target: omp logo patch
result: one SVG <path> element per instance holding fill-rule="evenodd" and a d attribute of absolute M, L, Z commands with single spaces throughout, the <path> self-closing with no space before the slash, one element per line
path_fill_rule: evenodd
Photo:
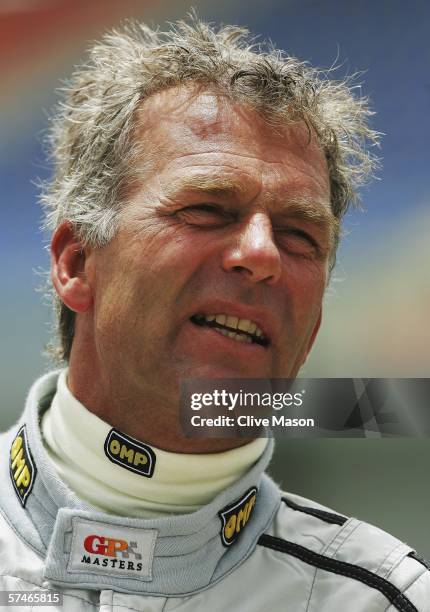
<path fill-rule="evenodd" d="M 157 532 L 154 530 L 131 528 L 77 518 L 73 518 L 73 531 L 71 549 L 68 567 L 69 572 L 84 572 L 145 578 L 150 578 L 152 573 L 152 561 Z"/>
<path fill-rule="evenodd" d="M 105 441 L 104 448 L 105 453 L 109 460 L 118 465 L 138 474 L 149 478 L 153 475 L 155 466 L 156 458 L 154 451 L 150 447 L 135 439 L 115 429 L 111 429 Z"/>
<path fill-rule="evenodd" d="M 23 507 L 25 507 L 26 502 L 33 486 L 36 474 L 36 469 L 33 458 L 30 451 L 28 443 L 25 424 L 19 430 L 12 444 L 10 452 L 10 475 L 14 488 Z"/>
<path fill-rule="evenodd" d="M 252 487 L 240 500 L 228 506 L 219 513 L 222 523 L 221 537 L 224 545 L 229 546 L 233 544 L 238 538 L 247 524 L 254 508 L 258 491 L 257 487 Z"/>

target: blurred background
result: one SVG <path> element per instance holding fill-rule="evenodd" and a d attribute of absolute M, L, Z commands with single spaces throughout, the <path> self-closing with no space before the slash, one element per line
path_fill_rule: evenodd
<path fill-rule="evenodd" d="M 136 17 L 154 25 L 182 17 L 193 5 L 204 20 L 243 25 L 290 53 L 323 68 L 341 62 L 338 77 L 361 71 L 362 92 L 370 97 L 376 113 L 372 127 L 385 134 L 382 144 L 383 167 L 378 180 L 361 192 L 364 211 L 351 213 L 346 220 L 347 234 L 341 246 L 333 281 L 327 294 L 323 327 L 302 376 L 315 377 L 429 377 L 430 370 L 430 227 L 428 143 L 430 139 L 430 50 L 428 39 L 430 4 L 422 0 L 354 0 L 265 0 L 191 1 L 173 0 L 0 0 L 0 169 L 1 183 L 0 236 L 1 259 L 0 374 L 1 396 L 0 431 L 11 425 L 20 413 L 30 382 L 51 366 L 41 353 L 49 337 L 51 313 L 36 290 L 49 263 L 40 229 L 40 217 L 35 180 L 49 176 L 50 169 L 41 147 L 49 111 L 57 100 L 55 90 L 84 57 L 90 41 L 128 17 Z M 285 488 L 388 529 L 430 558 L 428 465 L 430 459 L 429 440 L 388 439 L 330 440 L 280 440 L 271 473 Z"/>

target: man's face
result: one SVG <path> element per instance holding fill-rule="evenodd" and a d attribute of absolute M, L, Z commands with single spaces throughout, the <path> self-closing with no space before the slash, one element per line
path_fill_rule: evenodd
<path fill-rule="evenodd" d="M 183 87 L 156 94 L 144 103 L 135 137 L 142 140 L 146 158 L 155 161 L 131 194 L 117 235 L 106 247 L 93 251 L 89 277 L 94 297 L 93 334 L 97 355 L 105 370 L 119 376 L 124 389 L 137 387 L 156 396 L 171 393 L 181 378 L 262 377 L 295 377 L 310 348 L 319 326 L 322 299 L 327 280 L 333 224 L 327 166 L 324 156 L 302 123 L 274 130 L 256 113 L 210 93 L 194 94 Z M 245 333 L 232 337 L 225 334 L 239 322 Z"/>

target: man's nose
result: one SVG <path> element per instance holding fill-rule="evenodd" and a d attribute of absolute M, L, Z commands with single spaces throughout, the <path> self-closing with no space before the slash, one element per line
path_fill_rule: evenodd
<path fill-rule="evenodd" d="M 242 222 L 234 237 L 234 242 L 223 252 L 223 269 L 227 272 L 239 272 L 252 282 L 258 282 L 263 281 L 270 284 L 276 283 L 281 275 L 281 255 L 275 242 L 270 218 L 267 214 L 258 212 Z"/>

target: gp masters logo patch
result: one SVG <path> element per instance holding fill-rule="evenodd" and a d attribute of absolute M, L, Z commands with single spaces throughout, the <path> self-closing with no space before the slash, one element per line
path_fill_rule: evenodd
<path fill-rule="evenodd" d="M 254 508 L 258 491 L 256 487 L 252 487 L 245 495 L 236 502 L 228 506 L 219 513 L 222 523 L 221 538 L 224 545 L 229 546 L 233 544 L 238 538 L 247 524 Z"/>
<path fill-rule="evenodd" d="M 155 530 L 131 528 L 78 518 L 74 518 L 73 523 L 73 530 L 71 550 L 68 567 L 71 572 L 83 572 L 144 578 L 150 577 L 152 572 L 152 560 L 157 532 Z"/>
<path fill-rule="evenodd" d="M 90 534 L 84 538 L 84 548 L 86 552 L 96 556 L 92 562 L 90 556 L 84 554 L 82 559 L 83 563 L 92 563 L 106 567 L 110 566 L 115 567 L 118 563 L 118 569 L 124 569 L 142 571 L 142 563 L 138 561 L 142 560 L 142 554 L 138 551 L 137 542 L 118 539 L 96 534 Z"/>
<path fill-rule="evenodd" d="M 105 441 L 104 448 L 105 453 L 109 460 L 122 467 L 138 474 L 149 478 L 153 475 L 155 466 L 156 458 L 154 451 L 147 445 L 115 429 L 111 429 Z"/>
<path fill-rule="evenodd" d="M 12 444 L 10 452 L 10 475 L 14 488 L 23 507 L 25 507 L 26 502 L 33 486 L 36 474 L 36 468 L 29 448 L 25 425 L 23 425 L 19 430 Z"/>

